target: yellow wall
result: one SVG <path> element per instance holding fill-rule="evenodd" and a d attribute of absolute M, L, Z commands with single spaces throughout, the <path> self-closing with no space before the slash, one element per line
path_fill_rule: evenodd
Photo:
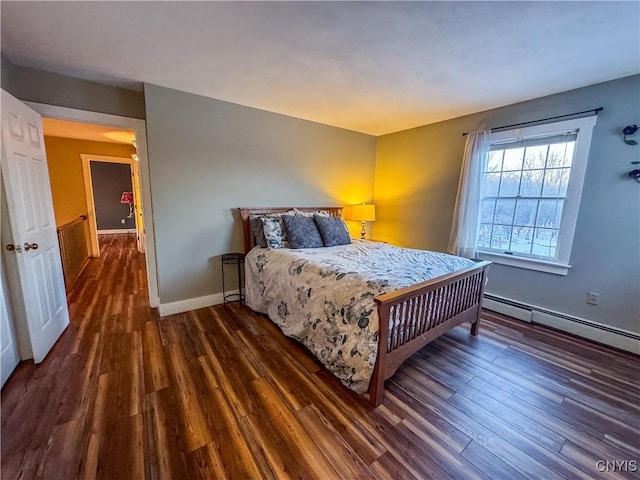
<path fill-rule="evenodd" d="M 373 237 L 400 246 L 439 251 L 446 251 L 456 197 L 465 139 L 461 134 L 466 125 L 448 121 L 378 137 L 377 143 L 374 200 L 377 220 L 373 224 Z"/>
<path fill-rule="evenodd" d="M 81 154 L 96 154 L 110 156 L 130 157 L 136 151 L 131 145 L 79 140 L 45 136 L 45 141 L 55 217 L 57 226 L 67 223 L 87 213 L 82 166 Z"/>

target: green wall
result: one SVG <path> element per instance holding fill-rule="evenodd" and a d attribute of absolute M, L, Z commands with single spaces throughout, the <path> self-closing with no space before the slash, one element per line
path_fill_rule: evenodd
<path fill-rule="evenodd" d="M 145 85 L 148 147 L 161 304 L 206 296 L 221 292 L 220 254 L 243 250 L 241 222 L 237 213 L 237 207 L 318 206 L 341 205 L 372 201 L 376 137 L 152 85 Z M 354 235 L 360 229 L 354 221 Z"/>
<path fill-rule="evenodd" d="M 16 65 L 10 62 L 2 55 L 1 60 L 1 86 L 5 90 L 21 100 L 96 112 L 136 118 L 144 118 L 145 113 L 144 100 L 144 93 L 135 91 L 101 84 L 44 71 Z"/>

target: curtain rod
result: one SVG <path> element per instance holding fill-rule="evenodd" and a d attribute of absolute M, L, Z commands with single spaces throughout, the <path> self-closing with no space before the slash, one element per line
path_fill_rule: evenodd
<path fill-rule="evenodd" d="M 592 113 L 597 114 L 605 109 L 603 107 L 599 107 L 594 109 L 562 115 L 550 117 L 542 119 L 519 123 L 497 127 L 494 127 L 489 130 L 494 131 L 520 126 L 552 120 L 573 116 L 594 112 Z M 469 132 L 465 132 L 461 134 L 464 136 L 468 135 Z"/>

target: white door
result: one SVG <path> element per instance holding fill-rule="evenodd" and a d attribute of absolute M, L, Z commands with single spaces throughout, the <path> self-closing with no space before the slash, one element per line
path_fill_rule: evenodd
<path fill-rule="evenodd" d="M 40 115 L 3 90 L 2 95 L 2 176 L 7 204 L 9 229 L 2 228 L 2 243 L 15 320 L 19 331 L 26 328 L 31 351 L 35 363 L 41 362 L 69 323 L 62 268 L 57 236 Z"/>
<path fill-rule="evenodd" d="M 19 362 L 20 358 L 18 352 L 9 302 L 5 273 L 5 265 L 0 251 L 0 351 L 0 385 L 2 387 Z M 2 182 L 0 179 L 0 201 L 4 205 L 4 194 L 2 186 Z M 2 214 L 5 214 L 7 208 L 0 208 L 0 225 L 2 225 Z"/>
<path fill-rule="evenodd" d="M 10 310 L 9 308 L 5 280 L 4 266 L 2 261 L 2 257 L 0 254 L 0 314 L 1 318 L 0 333 L 0 387 L 4 384 L 19 362 L 15 335 L 13 329 L 13 323 Z"/>

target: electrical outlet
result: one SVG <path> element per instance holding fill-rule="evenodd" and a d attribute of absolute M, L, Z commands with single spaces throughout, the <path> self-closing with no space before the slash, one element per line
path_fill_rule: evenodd
<path fill-rule="evenodd" d="M 586 303 L 588 304 L 597 306 L 599 302 L 599 295 L 601 295 L 597 292 L 588 292 L 587 297 Z"/>
<path fill-rule="evenodd" d="M 123 217 L 121 220 L 122 225 L 123 224 L 127 223 L 126 222 L 126 221 Z"/>

